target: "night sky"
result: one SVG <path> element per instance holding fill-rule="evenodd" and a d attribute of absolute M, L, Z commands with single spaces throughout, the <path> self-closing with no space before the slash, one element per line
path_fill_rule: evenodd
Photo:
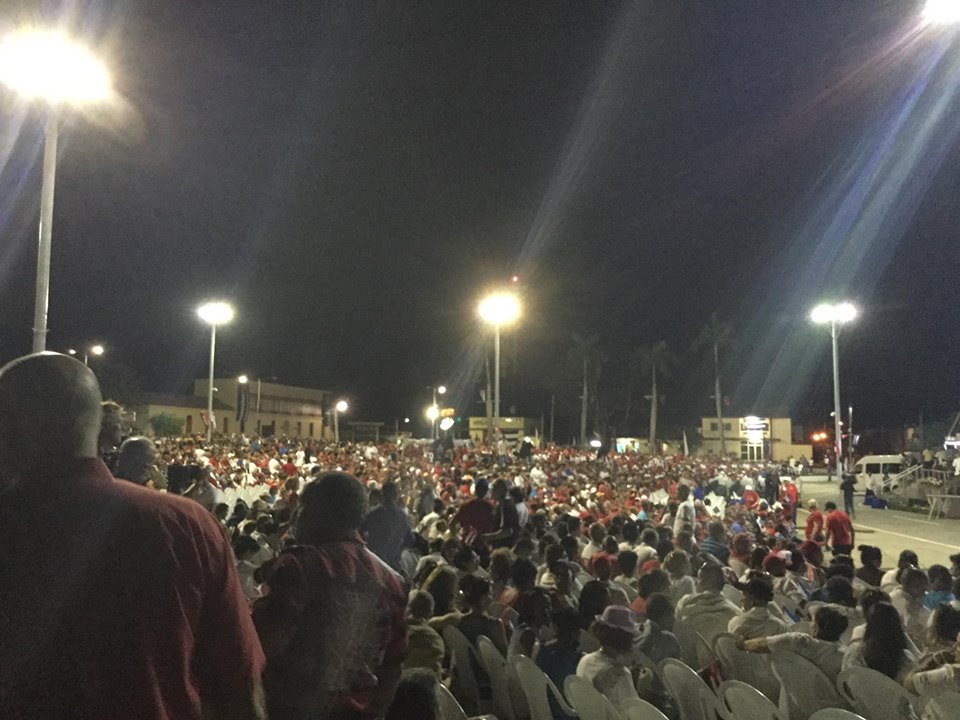
<path fill-rule="evenodd" d="M 960 410 L 958 250 L 960 36 L 920 24 L 920 4 L 903 0 L 668 2 L 292 2 L 183 0 L 101 2 L 23 3 L 5 21 L 57 18 L 104 54 L 122 99 L 119 107 L 65 116 L 57 184 L 49 348 L 60 349 L 96 340 L 109 346 L 103 372 L 130 367 L 144 389 L 178 393 L 205 372 L 209 336 L 193 309 L 208 297 L 233 300 L 239 319 L 218 335 L 218 374 L 241 373 L 334 390 L 352 399 L 356 418 L 387 421 L 422 414 L 432 384 L 448 383 L 461 414 L 482 413 L 477 391 L 491 337 L 476 319 L 475 303 L 485 291 L 518 276 L 525 318 L 504 336 L 503 407 L 538 418 L 557 394 L 558 439 L 574 432 L 578 399 L 568 361 L 574 333 L 596 336 L 607 359 L 600 382 L 614 395 L 625 386 L 631 350 L 663 338 L 679 359 L 663 385 L 665 423 L 692 425 L 711 408 L 712 366 L 689 346 L 713 311 L 734 326 L 737 343 L 724 353 L 723 377 L 730 413 L 789 414 L 810 426 L 823 423 L 832 403 L 828 332 L 807 322 L 810 307 L 823 298 L 852 299 L 865 313 L 841 338 L 844 401 L 855 404 L 860 424 L 890 426 Z M 30 350 L 43 115 L 4 91 L 0 96 L 0 340 L 4 361 Z M 645 433 L 646 409 L 634 409 L 626 428 Z"/>

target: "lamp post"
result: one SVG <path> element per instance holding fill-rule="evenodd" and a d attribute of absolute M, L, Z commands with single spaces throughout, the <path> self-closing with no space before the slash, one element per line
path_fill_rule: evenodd
<path fill-rule="evenodd" d="M 446 394 L 447 390 L 446 386 L 440 385 L 432 388 L 433 392 L 432 403 L 431 407 L 435 408 L 439 408 L 438 402 L 437 398 L 439 394 L 441 396 Z M 436 426 L 436 418 L 433 418 L 431 424 L 431 439 L 435 440 L 438 436 Z M 437 415 L 439 418 L 439 409 Z"/>
<path fill-rule="evenodd" d="M 0 43 L 0 82 L 26 99 L 43 101 L 47 106 L 44 134 L 44 149 L 32 347 L 33 352 L 42 352 L 46 349 L 54 195 L 56 172 L 59 117 L 62 106 L 88 104 L 108 99 L 112 94 L 110 77 L 105 67 L 88 49 L 56 31 L 25 29 L 6 36 Z"/>
<path fill-rule="evenodd" d="M 480 317 L 489 324 L 493 325 L 495 334 L 494 406 L 493 410 L 495 419 L 499 420 L 500 416 L 500 333 L 501 327 L 513 323 L 520 317 L 520 301 L 514 293 L 502 292 L 489 295 L 480 302 L 478 309 Z M 487 428 L 489 432 L 493 428 Z"/>
<path fill-rule="evenodd" d="M 92 355 L 96 357 L 102 356 L 104 354 L 105 350 L 104 346 L 100 344 L 96 344 L 91 346 L 84 351 L 83 358 L 84 365 L 89 365 L 89 356 Z M 78 355 L 78 351 L 71 347 L 68 351 L 69 355 L 74 356 Z"/>
<path fill-rule="evenodd" d="M 349 407 L 347 402 L 344 400 L 340 400 L 335 405 L 333 411 L 333 421 L 334 427 L 335 443 L 339 444 L 340 440 L 339 431 L 339 414 L 347 411 Z"/>
<path fill-rule="evenodd" d="M 215 422 L 215 417 L 213 407 L 214 378 L 216 340 L 216 329 L 218 325 L 225 324 L 231 321 L 235 314 L 232 306 L 224 302 L 211 302 L 203 304 L 197 310 L 198 316 L 211 327 L 211 337 L 209 357 L 208 413 L 207 432 L 207 441 L 211 443 Z"/>
<path fill-rule="evenodd" d="M 842 431 L 840 393 L 838 339 L 840 326 L 855 319 L 858 314 L 857 308 L 848 301 L 835 304 L 825 303 L 818 305 L 811 311 L 810 318 L 815 324 L 828 324 L 831 330 L 834 407 L 835 445 L 834 449 L 838 472 L 843 461 L 842 446 Z"/>

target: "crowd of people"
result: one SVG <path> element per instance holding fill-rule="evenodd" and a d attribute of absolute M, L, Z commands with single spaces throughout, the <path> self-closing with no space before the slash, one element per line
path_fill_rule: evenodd
<path fill-rule="evenodd" d="M 960 556 L 921 559 L 908 548 L 888 568 L 878 548 L 857 544 L 853 522 L 836 504 L 810 502 L 798 522 L 799 489 L 791 476 L 775 467 L 720 458 L 587 453 L 573 448 L 547 447 L 504 459 L 501 447 L 459 447 L 437 459 L 421 444 L 375 446 L 259 437 L 153 439 L 124 436 L 122 407 L 101 400 L 94 376 L 81 363 L 52 353 L 24 358 L 0 369 L 0 516 L 5 552 L 0 555 L 0 707 L 8 718 L 437 718 L 437 685 L 443 683 L 470 712 L 481 712 L 493 691 L 482 667 L 469 667 L 480 692 L 473 693 L 451 657 L 450 634 L 478 647 L 485 636 L 503 656 L 529 656 L 559 688 L 570 674 L 586 679 L 616 706 L 640 696 L 677 718 L 677 703 L 650 668 L 675 657 L 713 680 L 722 672 L 703 645 L 728 632 L 742 652 L 800 654 L 832 678 L 845 667 L 864 666 L 895 680 L 920 697 L 960 688 Z"/>

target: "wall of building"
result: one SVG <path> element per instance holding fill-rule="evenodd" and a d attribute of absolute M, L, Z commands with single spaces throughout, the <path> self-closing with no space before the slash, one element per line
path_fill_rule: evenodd
<path fill-rule="evenodd" d="M 779 462 L 804 456 L 810 459 L 812 455 L 812 445 L 793 444 L 793 424 L 791 418 L 756 418 L 762 421 L 763 428 L 750 431 L 745 428 L 749 424 L 746 418 L 737 417 L 731 418 L 723 418 L 727 455 L 741 456 L 741 441 L 746 440 L 756 442 L 762 438 L 765 459 Z M 717 418 L 703 417 L 701 421 L 701 454 L 721 454 L 719 423 Z"/>
<path fill-rule="evenodd" d="M 529 418 L 507 417 L 493 418 L 493 427 L 499 427 L 508 442 L 520 442 L 526 436 L 532 437 L 539 429 L 539 421 Z M 487 416 L 469 417 L 469 435 L 471 440 L 476 443 L 483 442 L 487 427 Z"/>

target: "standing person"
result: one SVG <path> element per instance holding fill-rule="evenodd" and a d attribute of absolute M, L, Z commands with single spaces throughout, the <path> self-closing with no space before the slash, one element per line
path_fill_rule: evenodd
<path fill-rule="evenodd" d="M 850 517 L 844 512 L 838 509 L 834 502 L 830 501 L 823 506 L 827 513 L 824 523 L 826 529 L 825 538 L 825 544 L 828 548 L 832 545 L 834 555 L 851 555 L 855 542 L 855 532 Z"/>
<path fill-rule="evenodd" d="M 401 560 L 403 548 L 413 545 L 413 533 L 405 511 L 397 504 L 398 492 L 396 484 L 389 481 L 383 484 L 381 491 L 381 504 L 369 511 L 366 515 L 361 526 L 361 532 L 370 550 L 397 572 L 401 572 Z"/>
<path fill-rule="evenodd" d="M 194 502 L 114 479 L 98 456 L 101 413 L 99 385 L 89 367 L 66 356 L 46 352 L 18 359 L 0 369 L 0 517 L 5 551 L 0 557 L 0 712 L 5 719 L 49 718 L 146 719 L 265 718 L 260 679 L 264 660 L 234 566 L 233 554 L 215 518 Z"/>
<path fill-rule="evenodd" d="M 406 596 L 400 576 L 363 545 L 358 532 L 366 511 L 366 495 L 360 481 L 344 472 L 326 472 L 307 485 L 302 493 L 295 533 L 298 544 L 279 555 L 265 584 L 265 595 L 254 604 L 253 617 L 268 660 L 264 677 L 271 720 L 310 718 L 314 720 L 374 720 L 385 716 L 401 674 L 407 644 L 405 614 Z"/>
<path fill-rule="evenodd" d="M 814 542 L 822 543 L 824 538 L 824 519 L 822 514 L 815 499 L 810 499 L 807 504 L 808 510 L 808 517 L 805 526 L 805 540 Z"/>
<path fill-rule="evenodd" d="M 493 506 L 486 498 L 489 486 L 488 481 L 484 478 L 478 477 L 474 484 L 474 491 L 475 497 L 462 505 L 454 516 L 453 521 L 461 527 L 466 541 L 472 544 L 472 540 L 493 530 L 493 522 L 494 510 Z"/>
<path fill-rule="evenodd" d="M 842 473 L 841 478 L 840 489 L 842 493 L 844 505 L 844 512 L 848 514 L 851 518 L 855 516 L 854 507 L 854 496 L 856 481 L 856 476 L 852 473 Z"/>
<path fill-rule="evenodd" d="M 488 543 L 494 548 L 512 548 L 519 536 L 519 517 L 515 503 L 508 496 L 508 485 L 502 478 L 495 481 L 492 488 L 492 495 L 497 504 L 494 525 L 494 531 L 482 536 L 483 540 Z"/>
<path fill-rule="evenodd" d="M 678 504 L 675 517 L 673 521 L 673 535 L 676 537 L 684 529 L 684 525 L 694 526 L 696 521 L 696 512 L 694 503 L 691 493 L 690 487 L 686 485 L 679 485 L 677 492 L 677 496 Z"/>

